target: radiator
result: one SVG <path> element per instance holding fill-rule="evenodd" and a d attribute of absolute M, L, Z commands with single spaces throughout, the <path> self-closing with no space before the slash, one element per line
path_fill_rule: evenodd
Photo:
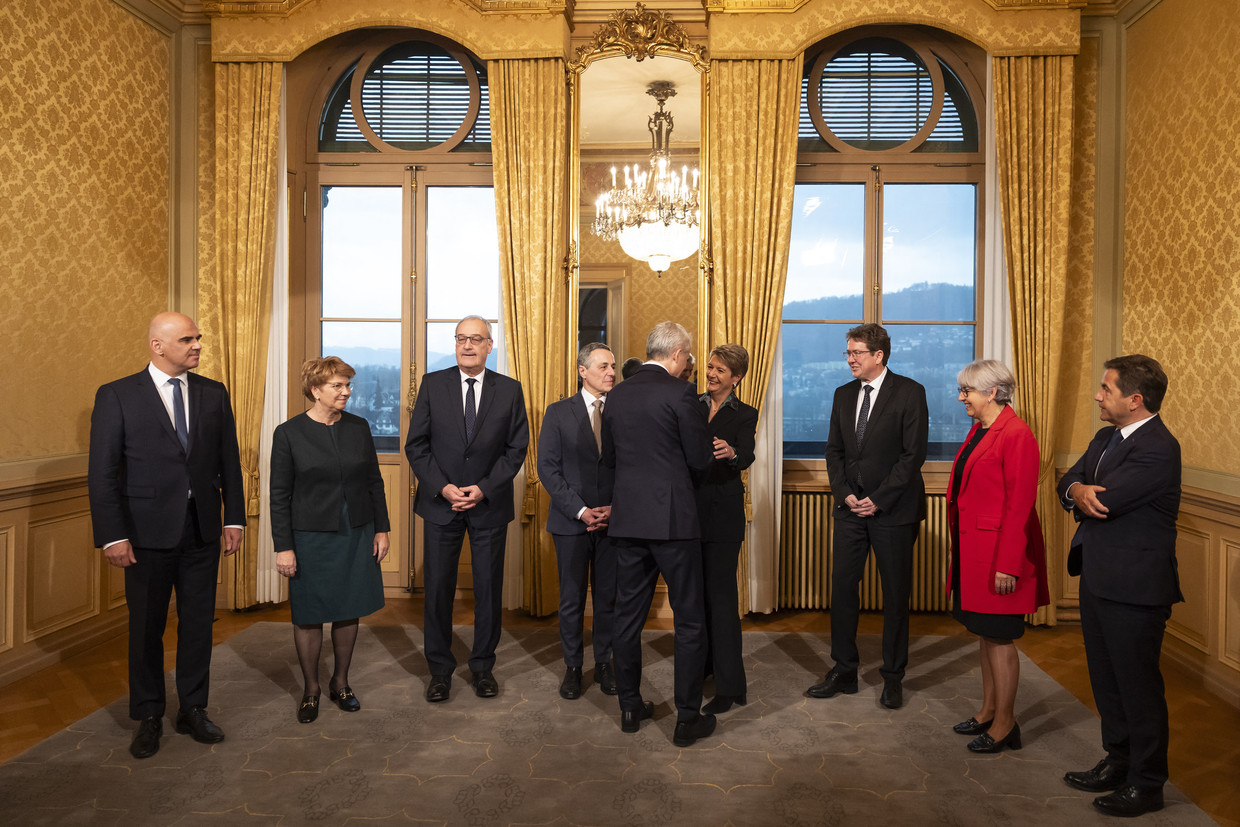
<path fill-rule="evenodd" d="M 831 567 L 832 499 L 829 494 L 820 492 L 786 492 L 782 495 L 779 579 L 779 608 L 829 609 Z M 950 607 L 945 587 L 950 561 L 950 544 L 945 496 L 930 494 L 927 498 L 927 518 L 921 523 L 914 551 L 911 608 L 916 611 L 943 611 Z M 862 609 L 877 610 L 882 608 L 882 597 L 879 577 L 872 553 L 866 565 L 860 588 Z"/>

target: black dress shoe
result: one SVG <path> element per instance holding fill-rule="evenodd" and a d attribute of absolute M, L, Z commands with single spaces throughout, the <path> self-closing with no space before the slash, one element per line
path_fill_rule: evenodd
<path fill-rule="evenodd" d="M 486 698 L 495 697 L 498 693 L 499 687 L 497 682 L 490 670 L 485 670 L 480 672 L 473 672 L 473 685 L 477 696 L 481 698 Z"/>
<path fill-rule="evenodd" d="M 226 737 L 220 728 L 210 721 L 202 707 L 196 706 L 179 712 L 175 724 L 175 728 L 178 733 L 191 735 L 196 742 L 211 744 L 222 742 Z"/>
<path fill-rule="evenodd" d="M 880 703 L 883 707 L 894 710 L 899 708 L 903 705 L 902 686 L 901 682 L 897 680 L 887 680 L 884 684 L 884 688 L 880 696 Z"/>
<path fill-rule="evenodd" d="M 1096 793 L 1116 790 L 1125 784 L 1127 776 L 1127 767 L 1121 767 L 1110 763 L 1105 758 L 1088 771 L 1070 771 L 1064 775 L 1063 780 L 1070 786 L 1083 791 Z"/>
<path fill-rule="evenodd" d="M 150 717 L 142 720 L 131 742 L 130 751 L 133 756 L 138 759 L 149 758 L 158 752 L 162 733 L 162 721 L 160 717 Z"/>
<path fill-rule="evenodd" d="M 1096 798 L 1093 802 L 1094 807 L 1104 814 L 1123 817 L 1134 817 L 1163 809 L 1164 801 L 1162 788 L 1144 793 L 1133 785 L 1125 784 L 1110 794 Z"/>
<path fill-rule="evenodd" d="M 451 680 L 450 676 L 433 676 L 431 677 L 425 693 L 426 700 L 433 703 L 447 701 L 450 695 L 450 686 Z"/>
<path fill-rule="evenodd" d="M 977 735 L 986 732 L 991 726 L 993 719 L 988 721 L 982 722 L 977 721 L 975 717 L 970 718 L 953 726 L 953 731 L 958 734 L 965 735 Z"/>
<path fill-rule="evenodd" d="M 307 724 L 313 722 L 317 719 L 319 710 L 319 695 L 305 695 L 301 701 L 297 713 L 297 719 L 299 723 Z"/>
<path fill-rule="evenodd" d="M 649 701 L 644 701 L 642 706 L 638 709 L 623 709 L 621 712 L 621 726 L 622 732 L 629 733 L 634 733 L 638 731 L 642 720 L 648 719 L 653 716 L 654 706 L 653 702 Z"/>
<path fill-rule="evenodd" d="M 612 696 L 616 695 L 618 691 L 613 667 L 611 663 L 597 663 L 594 672 L 594 679 L 603 693 Z"/>
<path fill-rule="evenodd" d="M 997 741 L 988 733 L 982 733 L 972 740 L 967 746 L 970 751 L 977 753 L 998 753 L 1005 747 L 1012 750 L 1020 750 L 1022 746 L 1019 725 L 1015 723 L 1007 735 Z"/>
<path fill-rule="evenodd" d="M 338 705 L 341 710 L 347 712 L 355 712 L 361 709 L 360 701 L 356 698 L 350 687 L 346 685 L 343 689 L 338 692 L 329 688 L 329 698 Z"/>
<path fill-rule="evenodd" d="M 695 719 L 678 721 L 674 731 L 673 744 L 678 747 L 688 747 L 700 739 L 708 736 L 716 729 L 716 716 L 709 714 L 699 714 Z"/>
<path fill-rule="evenodd" d="M 747 704 L 747 697 L 745 693 L 737 696 L 717 695 L 701 709 L 702 711 L 709 714 L 716 715 L 729 711 L 733 705 L 744 706 Z"/>
<path fill-rule="evenodd" d="M 811 698 L 831 698 L 838 694 L 857 694 L 858 688 L 857 675 L 847 676 L 837 667 L 833 667 L 826 675 L 821 683 L 811 686 L 806 693 Z"/>
<path fill-rule="evenodd" d="M 570 666 L 566 668 L 565 674 L 559 688 L 559 693 L 562 698 L 570 700 L 579 698 L 582 693 L 582 668 Z"/>

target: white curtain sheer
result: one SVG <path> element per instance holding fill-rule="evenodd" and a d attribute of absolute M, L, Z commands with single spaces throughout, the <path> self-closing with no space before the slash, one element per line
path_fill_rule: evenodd
<path fill-rule="evenodd" d="M 778 610 L 779 556 L 781 525 L 783 420 L 782 415 L 782 333 L 778 338 L 756 438 L 754 463 L 749 470 L 750 497 L 753 517 L 746 534 L 749 571 L 749 606 L 751 612 L 768 613 Z"/>

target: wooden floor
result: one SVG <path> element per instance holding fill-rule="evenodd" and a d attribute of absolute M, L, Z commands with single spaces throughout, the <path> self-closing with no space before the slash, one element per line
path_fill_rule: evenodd
<path fill-rule="evenodd" d="M 127 694 L 126 641 L 124 635 L 0 689 L 0 762 L 7 761 L 56 732 Z M 1240 826 L 1240 712 L 1212 696 L 1195 680 L 1164 664 L 1172 734 L 1169 760 L 1171 781 L 1222 825 Z M 1022 652 L 1093 710 L 1079 625 L 1063 625 L 1053 628 L 1030 629 L 1019 643 Z M 829 632 L 829 614 L 816 611 L 786 611 L 747 619 L 744 628 L 772 632 L 808 632 L 826 636 Z M 283 606 L 244 613 L 220 612 L 214 633 L 217 645 L 257 621 L 289 622 L 288 607 Z M 386 608 L 365 620 L 374 625 L 422 624 L 422 601 L 390 599 Z M 914 614 L 912 621 L 912 634 L 969 635 L 949 616 L 934 614 Z M 555 626 L 555 618 L 535 619 L 522 612 L 505 612 L 504 626 Z M 881 633 L 881 616 L 866 612 L 859 631 L 871 634 Z M 458 605 L 455 623 L 472 623 L 468 605 Z M 165 640 L 168 666 L 173 664 L 175 640 L 171 631 Z M 670 621 L 650 621 L 651 628 L 670 628 Z"/>

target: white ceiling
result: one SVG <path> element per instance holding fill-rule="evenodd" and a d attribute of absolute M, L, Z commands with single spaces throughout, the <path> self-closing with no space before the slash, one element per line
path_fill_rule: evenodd
<path fill-rule="evenodd" d="M 664 110 L 673 113 L 672 151 L 690 146 L 696 147 L 700 140 L 701 77 L 691 63 L 674 57 L 656 56 L 639 61 L 621 56 L 596 60 L 585 69 L 581 77 L 581 148 L 626 147 L 649 149 L 650 137 L 647 127 L 648 118 L 657 110 L 657 101 L 645 92 L 650 83 L 656 81 L 670 81 L 675 84 L 677 95 L 668 99 Z"/>

